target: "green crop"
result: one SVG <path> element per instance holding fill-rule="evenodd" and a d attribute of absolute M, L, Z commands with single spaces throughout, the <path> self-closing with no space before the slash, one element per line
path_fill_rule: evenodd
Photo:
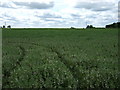
<path fill-rule="evenodd" d="M 76 88 L 74 89 L 83 88 L 118 88 L 119 86 L 118 79 L 119 75 L 118 66 L 118 30 L 116 29 L 85 29 L 87 30 L 77 29 L 73 30 L 69 29 L 51 29 L 47 28 L 49 29 L 19 29 L 3 30 L 3 62 L 3 88 Z"/>

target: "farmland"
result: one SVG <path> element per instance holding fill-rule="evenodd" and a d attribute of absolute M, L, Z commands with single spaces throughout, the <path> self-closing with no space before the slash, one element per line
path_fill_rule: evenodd
<path fill-rule="evenodd" d="M 79 29 L 75 30 L 67 29 L 15 29 L 11 30 L 3 30 L 3 47 L 2 58 L 3 58 L 2 62 L 3 70 L 2 69 L 3 77 L 3 88 L 117 88 L 119 87 L 118 78 L 119 74 L 118 69 L 118 30 L 116 29 Z"/>

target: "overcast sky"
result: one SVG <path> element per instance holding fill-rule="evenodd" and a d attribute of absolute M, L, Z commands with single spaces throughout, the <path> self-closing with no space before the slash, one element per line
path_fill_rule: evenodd
<path fill-rule="evenodd" d="M 118 21 L 118 2 L 119 0 L 78 0 L 0 0 L 0 26 L 4 25 L 5 21 L 7 24 L 7 25 L 11 25 L 13 27 L 30 27 L 28 28 L 34 27 L 38 28 L 39 27 L 61 27 L 61 28 L 65 27 L 69 27 L 73 26 L 74 27 L 78 27 L 83 28 L 81 27 L 86 27 L 87 24 L 91 24 L 94 26 L 100 27 L 104 27 L 106 24 L 110 24 Z"/>

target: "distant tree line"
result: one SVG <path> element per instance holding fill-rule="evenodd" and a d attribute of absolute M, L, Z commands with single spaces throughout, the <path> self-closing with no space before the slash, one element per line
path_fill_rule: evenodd
<path fill-rule="evenodd" d="M 94 25 L 87 25 L 86 29 L 87 28 L 96 28 L 92 26 Z"/>
<path fill-rule="evenodd" d="M 71 27 L 70 29 L 77 29 L 75 27 Z"/>
<path fill-rule="evenodd" d="M 106 25 L 106 28 L 120 28 L 120 22 L 116 22 L 118 23 L 109 24 L 111 25 Z"/>
<path fill-rule="evenodd" d="M 11 28 L 11 25 L 8 25 L 7 27 L 4 25 L 1 27 L 0 28 Z"/>

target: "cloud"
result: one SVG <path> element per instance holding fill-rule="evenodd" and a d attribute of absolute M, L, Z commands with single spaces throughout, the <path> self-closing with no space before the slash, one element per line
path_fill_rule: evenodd
<path fill-rule="evenodd" d="M 80 18 L 81 16 L 77 14 L 71 14 L 71 16 L 76 18 Z"/>
<path fill-rule="evenodd" d="M 13 2 L 15 5 L 24 6 L 31 9 L 48 9 L 53 7 L 54 6 L 54 2 L 45 3 L 35 2 Z"/>
<path fill-rule="evenodd" d="M 9 25 L 13 26 L 16 25 L 14 24 L 19 25 L 17 24 L 21 22 L 15 17 L 10 14 L 4 14 L 4 13 L 0 15 L 0 22 L 1 20 L 0 24 L 1 26 L 5 24 L 5 21 L 7 26 Z"/>
<path fill-rule="evenodd" d="M 10 2 L 2 2 L 0 3 L 0 7 L 7 8 L 17 8 L 15 9 L 20 8 L 36 9 L 48 9 L 54 7 L 54 2 L 50 1 L 52 2 L 46 2 L 48 3 L 42 2 L 22 2 L 12 1 Z"/>
<path fill-rule="evenodd" d="M 0 7 L 5 8 L 15 8 L 13 4 L 14 3 L 8 2 L 10 3 L 4 2 L 0 2 Z"/>
<path fill-rule="evenodd" d="M 101 1 L 97 2 L 93 1 L 95 2 L 78 2 L 75 6 L 75 8 L 82 8 L 94 11 L 103 11 L 112 10 L 114 8 L 115 4 L 110 2 L 99 2 Z"/>
<path fill-rule="evenodd" d="M 38 16 L 40 15 L 36 15 L 37 17 L 44 18 L 63 18 L 59 15 L 50 13 L 43 13 L 45 14 Z"/>
<path fill-rule="evenodd" d="M 118 20 L 120 23 L 120 2 L 119 0 L 118 7 Z"/>
<path fill-rule="evenodd" d="M 35 15 L 36 17 L 46 22 L 58 22 L 62 20 L 62 16 L 59 15 L 54 13 L 45 13 L 41 15 Z"/>
<path fill-rule="evenodd" d="M 90 1 L 82 0 L 0 0 L 0 25 L 4 25 L 4 24 L 6 20 L 8 26 L 9 24 L 13 27 L 72 27 L 70 26 L 79 27 L 86 27 L 86 21 L 88 24 L 92 24 L 94 26 L 105 26 L 105 25 L 110 23 L 117 22 L 118 20 L 118 0 L 88 0 Z M 119 22 L 120 20 L 120 8 L 119 10 Z"/>

